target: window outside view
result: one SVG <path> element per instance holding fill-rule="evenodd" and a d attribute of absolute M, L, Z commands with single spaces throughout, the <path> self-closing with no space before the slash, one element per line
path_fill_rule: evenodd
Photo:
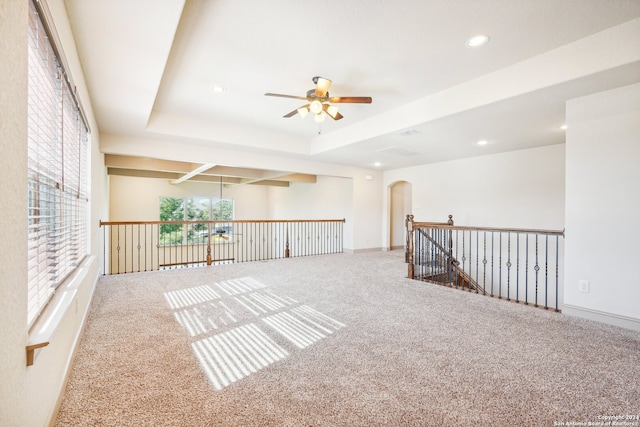
<path fill-rule="evenodd" d="M 226 222 L 233 220 L 233 199 L 207 198 L 188 198 L 160 197 L 160 221 L 220 221 L 220 223 L 209 224 L 205 223 L 197 224 L 161 224 L 159 230 L 159 245 L 166 245 L 206 243 L 209 237 L 209 229 L 211 234 L 211 241 L 215 242 L 220 240 L 229 241 L 233 230 L 233 224 Z"/>

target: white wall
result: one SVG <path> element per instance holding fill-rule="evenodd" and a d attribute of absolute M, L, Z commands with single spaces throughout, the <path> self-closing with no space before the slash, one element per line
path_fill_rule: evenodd
<path fill-rule="evenodd" d="M 353 180 L 348 178 L 317 176 L 317 183 L 292 183 L 290 187 L 272 187 L 269 191 L 269 218 L 274 219 L 345 219 L 344 230 L 344 242 L 345 248 L 353 249 L 353 214 L 352 210 L 353 192 Z"/>
<path fill-rule="evenodd" d="M 411 185 L 406 182 L 403 181 L 392 184 L 389 190 L 390 194 L 390 205 L 389 209 L 390 215 L 390 249 L 404 247 L 406 243 L 406 228 L 405 223 L 406 219 L 406 215 L 413 213 L 413 209 L 411 195 Z"/>
<path fill-rule="evenodd" d="M 384 232 L 382 195 L 384 191 L 381 178 L 382 174 L 370 175 L 362 175 L 356 174 L 353 179 L 353 230 L 354 236 L 352 249 L 355 251 L 362 251 L 381 250 L 385 247 L 382 243 L 383 235 L 389 235 L 388 231 Z M 374 179 L 367 179 L 370 177 Z"/>
<path fill-rule="evenodd" d="M 3 155 L 0 160 L 0 177 L 3 183 L 3 200 L 12 206 L 5 209 L 0 224 L 0 237 L 4 244 L 3 262 L 0 268 L 0 420 L 1 426 L 45 426 L 54 418 L 72 359 L 76 342 L 80 335 L 98 274 L 98 262 L 94 263 L 85 278 L 77 284 L 77 292 L 69 309 L 60 316 L 58 326 L 48 346 L 36 351 L 35 365 L 26 367 L 26 345 L 30 336 L 40 325 L 35 324 L 30 332 L 27 328 L 27 236 L 26 231 L 27 215 L 27 58 L 28 1 L 16 1 L 0 5 L 0 99 L 0 145 Z M 98 256 L 101 245 L 97 220 L 103 210 L 106 191 L 103 159 L 98 150 L 98 130 L 94 118 L 62 0 L 48 0 L 69 68 L 92 128 L 91 167 L 91 200 L 90 251 L 92 256 Z M 58 299 L 56 295 L 49 306 L 55 306 Z M 52 310 L 46 309 L 45 315 Z"/>
<path fill-rule="evenodd" d="M 27 201 L 26 197 L 27 181 L 27 25 L 28 2 L 20 2 L 4 3 L 0 6 L 0 150 L 3 154 L 0 158 L 0 178 L 2 185 L 3 214 L 0 223 L 0 239 L 3 243 L 2 260 L 0 269 L 0 426 L 27 426 L 26 388 L 25 379 L 27 371 L 25 353 L 27 338 L 27 232 L 26 225 Z"/>
<path fill-rule="evenodd" d="M 413 215 L 416 221 L 446 222 L 451 213 L 456 225 L 548 229 L 564 229 L 565 169 L 565 145 L 557 145 L 444 162 L 388 171 L 384 175 L 385 186 L 403 180 L 412 184 Z"/>
<path fill-rule="evenodd" d="M 293 183 L 288 187 L 270 187 L 254 185 L 246 185 L 227 187 L 223 188 L 223 197 L 234 198 L 236 219 L 345 219 L 344 232 L 344 250 L 365 250 L 372 249 L 381 250 L 381 179 L 366 180 L 366 174 L 352 178 L 325 176 L 318 176 L 316 183 Z M 219 186 L 215 184 L 188 182 L 177 185 L 170 184 L 167 180 L 118 176 L 110 176 L 110 220 L 115 221 L 133 220 L 137 221 L 158 220 L 159 197 L 164 196 L 189 197 L 202 196 L 219 197 Z"/>
<path fill-rule="evenodd" d="M 567 102 L 567 154 L 566 177 L 567 187 L 566 220 L 565 313 L 576 315 L 640 330 L 640 290 L 637 265 L 640 256 L 640 83 Z M 589 293 L 579 292 L 579 280 L 589 281 Z"/>
<path fill-rule="evenodd" d="M 203 163 L 208 162 L 216 164 L 222 159 L 228 164 L 241 167 L 276 170 L 316 175 L 320 177 L 337 177 L 351 180 L 351 202 L 352 220 L 345 225 L 345 249 L 356 250 L 381 249 L 383 232 L 382 213 L 382 171 L 357 168 L 336 164 L 320 162 L 309 159 L 294 159 L 277 155 L 258 152 L 253 153 L 241 150 L 222 149 L 205 145 L 195 148 L 175 141 L 160 139 L 150 139 L 120 135 L 101 135 L 101 149 L 106 153 L 116 153 L 124 155 L 147 157 L 152 153 L 159 158 L 166 158 L 182 161 Z M 297 188 L 290 187 L 288 191 L 297 192 Z M 352 227 L 351 232 L 348 227 Z"/>
<path fill-rule="evenodd" d="M 170 184 L 168 180 L 161 179 L 118 176 L 113 175 L 109 177 L 110 187 L 110 221 L 154 221 L 159 220 L 159 203 L 160 197 L 212 197 L 216 198 L 220 196 L 220 184 L 197 182 L 185 182 L 176 185 Z M 268 205 L 268 187 L 258 185 L 241 185 L 237 186 L 222 187 L 222 197 L 234 199 L 235 219 L 267 219 L 269 210 Z"/>

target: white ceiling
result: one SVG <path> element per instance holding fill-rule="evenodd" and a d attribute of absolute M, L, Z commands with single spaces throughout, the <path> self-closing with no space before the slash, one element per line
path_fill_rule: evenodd
<path fill-rule="evenodd" d="M 312 1 L 185 0 L 64 0 L 101 134 L 169 141 L 213 149 L 259 153 L 373 169 L 376 161 L 382 170 L 564 142 L 564 106 L 565 100 L 640 81 L 640 0 L 336 0 Z M 372 96 L 373 104 L 338 104 L 344 119 L 316 124 L 311 117 L 281 118 L 306 102 L 294 99 L 265 97 L 266 92 L 304 96 L 316 75 L 332 79 L 331 96 Z M 481 32 L 490 36 L 489 44 L 474 50 L 465 46 L 465 40 Z M 105 153 L 132 154 L 121 146 L 102 146 Z M 189 161 L 225 165 L 224 158 L 194 158 Z M 211 91 L 213 84 L 227 88 L 221 95 Z M 482 148 L 474 144 L 482 138 L 490 142 Z"/>

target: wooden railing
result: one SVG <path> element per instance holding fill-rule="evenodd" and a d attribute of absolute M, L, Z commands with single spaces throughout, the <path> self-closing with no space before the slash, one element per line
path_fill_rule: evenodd
<path fill-rule="evenodd" d="M 538 307 L 560 311 L 560 269 L 563 262 L 563 244 L 564 231 L 531 229 L 455 226 L 451 214 L 447 223 L 423 222 L 414 222 L 413 215 L 406 215 L 407 241 L 405 258 L 408 265 L 408 277 L 470 291 Z"/>
<path fill-rule="evenodd" d="M 103 229 L 104 259 L 103 274 L 115 274 L 148 271 L 189 266 L 208 266 L 221 263 L 232 263 L 337 253 L 343 253 L 343 227 L 345 219 L 338 220 L 241 220 L 219 221 L 147 221 L 99 222 Z"/>

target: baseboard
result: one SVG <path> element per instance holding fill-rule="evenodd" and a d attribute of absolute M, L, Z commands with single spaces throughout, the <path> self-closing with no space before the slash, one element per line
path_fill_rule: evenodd
<path fill-rule="evenodd" d="M 58 390 L 58 396 L 49 420 L 49 427 L 53 427 L 55 425 L 57 418 L 67 386 L 73 365 L 77 352 L 79 342 L 83 335 L 85 330 L 90 309 L 97 285 L 97 283 L 101 275 L 98 267 L 92 286 L 91 292 L 88 303 L 82 316 L 81 323 L 74 338 L 71 351 L 70 352 L 65 365 L 65 370 L 61 384 Z"/>
<path fill-rule="evenodd" d="M 601 311 L 567 304 L 563 304 L 562 309 L 562 313 L 571 316 L 582 318 L 628 329 L 640 332 L 640 319 Z"/>
<path fill-rule="evenodd" d="M 383 248 L 379 247 L 378 248 L 374 248 L 354 249 L 344 249 L 343 252 L 346 253 L 351 253 L 355 254 L 359 253 L 378 252 L 383 251 Z"/>

